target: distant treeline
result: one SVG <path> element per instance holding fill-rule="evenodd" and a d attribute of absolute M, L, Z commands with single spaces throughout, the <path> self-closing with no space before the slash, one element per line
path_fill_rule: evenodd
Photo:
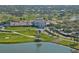
<path fill-rule="evenodd" d="M 34 12 L 38 12 L 51 13 L 53 9 L 54 10 L 70 10 L 75 11 L 79 10 L 79 5 L 0 5 L 0 13 L 4 12 L 13 13 L 14 11 L 14 13 L 18 12 L 16 13 L 21 13 L 21 14 L 28 11 L 28 12 L 33 11 Z"/>

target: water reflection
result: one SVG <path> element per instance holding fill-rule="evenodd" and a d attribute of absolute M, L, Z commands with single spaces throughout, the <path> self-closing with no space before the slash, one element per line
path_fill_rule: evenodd
<path fill-rule="evenodd" d="M 36 45 L 36 52 L 39 53 L 40 53 L 40 49 L 42 45 L 39 41 Z"/>
<path fill-rule="evenodd" d="M 30 42 L 32 43 L 28 43 L 14 44 L 0 44 L 0 54 L 1 52 L 10 53 L 70 53 L 71 52 L 71 48 L 60 45 L 52 43 L 46 42 Z"/>

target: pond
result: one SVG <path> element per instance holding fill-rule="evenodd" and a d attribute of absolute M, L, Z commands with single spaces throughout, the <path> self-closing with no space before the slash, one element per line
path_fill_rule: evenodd
<path fill-rule="evenodd" d="M 54 43 L 42 42 L 30 42 L 32 43 L 27 43 L 13 44 L 0 44 L 0 53 L 70 53 L 71 52 L 71 48 L 60 45 Z"/>

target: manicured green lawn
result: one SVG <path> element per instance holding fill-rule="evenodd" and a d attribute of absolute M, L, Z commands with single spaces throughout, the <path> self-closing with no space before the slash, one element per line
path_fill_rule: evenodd
<path fill-rule="evenodd" d="M 36 30 L 27 29 L 26 31 L 19 31 L 17 32 L 21 33 L 25 35 L 29 35 L 34 36 L 36 35 Z"/>
<path fill-rule="evenodd" d="M 35 30 L 37 28 L 33 27 L 25 27 L 19 26 L 21 27 L 7 27 L 4 29 L 9 30 L 21 31 L 31 30 Z"/>
<path fill-rule="evenodd" d="M 41 37 L 43 41 L 50 42 L 52 42 L 53 38 L 54 40 L 53 36 L 48 36 L 47 34 L 43 33 L 41 33 L 40 36 Z"/>
<path fill-rule="evenodd" d="M 32 27 L 7 27 L 4 29 L 8 30 L 12 30 L 15 31 L 24 35 L 33 36 L 34 36 L 34 38 L 20 35 L 13 33 L 15 34 L 11 33 L 6 32 L 8 33 L 0 33 L 0 43 L 13 43 L 26 42 L 33 42 L 35 38 L 36 34 L 37 36 L 36 32 L 37 32 L 36 28 Z M 43 41 L 47 42 L 51 42 L 53 38 L 54 37 L 51 37 L 44 33 L 42 33 L 41 32 L 40 37 L 42 40 Z"/>
<path fill-rule="evenodd" d="M 8 33 L 0 33 L 0 43 L 14 43 L 27 42 L 31 42 L 35 39 L 33 38 L 28 37 L 24 36 L 21 36 L 16 34 Z"/>
<path fill-rule="evenodd" d="M 74 42 L 66 40 L 61 40 L 59 43 L 59 44 L 71 47 L 72 48 L 74 48 L 79 49 L 79 46 L 78 48 L 79 44 L 78 42 Z"/>
<path fill-rule="evenodd" d="M 69 46 L 70 44 L 74 44 L 74 42 L 72 42 L 65 40 L 63 40 L 58 43 L 60 44 Z"/>
<path fill-rule="evenodd" d="M 36 28 L 32 27 L 8 27 L 4 28 L 7 30 L 11 30 L 16 31 L 25 35 L 30 35 L 35 36 L 36 32 Z"/>

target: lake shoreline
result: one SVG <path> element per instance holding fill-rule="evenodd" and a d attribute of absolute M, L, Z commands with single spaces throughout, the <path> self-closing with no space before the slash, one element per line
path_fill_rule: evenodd
<path fill-rule="evenodd" d="M 47 42 L 49 43 L 53 43 L 58 45 L 67 47 L 72 49 L 72 53 L 79 53 L 79 49 L 74 48 L 64 45 L 58 44 L 60 43 L 52 42 Z M 8 45 L 13 44 L 19 44 L 23 43 L 21 44 L 26 43 L 36 43 L 34 42 L 0 42 L 0 44 L 8 44 L 6 45 L 10 44 Z M 38 43 L 42 43 L 40 42 L 35 42 Z"/>
<path fill-rule="evenodd" d="M 12 53 L 19 52 L 17 51 L 22 52 L 26 53 L 29 52 L 27 53 L 33 52 L 35 52 L 31 50 L 33 49 L 29 50 L 31 48 L 35 49 L 35 51 L 39 53 L 40 52 L 41 53 L 59 53 L 57 52 L 62 53 L 71 53 L 71 49 L 73 49 L 65 46 L 61 46 L 61 45 L 49 42 L 27 42 L 29 43 L 24 43 L 16 44 L 12 44 L 8 45 L 4 44 L 0 44 L 1 50 L 0 48 L 1 53 L 2 51 L 5 52 L 14 52 Z M 42 49 L 44 50 L 39 50 Z M 17 50 L 16 52 L 16 48 Z M 11 48 L 8 48 L 9 47 Z M 39 48 L 39 49 L 38 50 L 38 48 Z M 7 50 L 6 51 L 6 49 L 7 49 Z M 26 52 L 24 52 L 24 51 L 25 51 Z M 49 51 L 50 52 L 48 52 L 48 51 Z"/>
<path fill-rule="evenodd" d="M 79 53 L 79 49 L 70 47 L 66 45 L 62 45 L 58 43 L 54 42 L 50 42 L 53 43 L 63 46 L 67 47 L 72 48 L 73 52 L 72 50 L 72 53 Z"/>

